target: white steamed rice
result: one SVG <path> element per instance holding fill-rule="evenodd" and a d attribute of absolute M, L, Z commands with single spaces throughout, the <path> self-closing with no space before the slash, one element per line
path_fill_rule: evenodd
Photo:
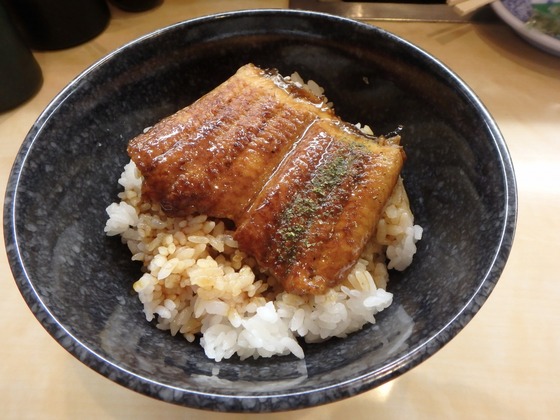
<path fill-rule="evenodd" d="M 409 265 L 416 250 L 415 242 L 421 239 L 422 229 L 413 223 L 413 217 L 401 178 L 386 206 L 374 237 L 344 283 L 321 296 L 298 296 L 281 291 L 275 279 L 259 268 L 253 259 L 239 250 L 232 234 L 223 221 L 211 219 L 204 215 L 181 218 L 166 217 L 157 204 L 143 203 L 140 198 L 142 178 L 134 162 L 126 165 L 118 182 L 125 190 L 119 194 L 120 201 L 112 204 L 106 209 L 109 216 L 105 229 L 107 235 L 120 235 L 132 253 L 132 260 L 143 262 L 144 274 L 132 285 L 143 305 L 145 317 L 160 329 L 169 331 L 173 335 L 180 334 L 192 343 L 199 334 L 201 344 L 207 356 L 218 361 L 236 354 L 242 359 L 291 354 L 303 359 L 304 353 L 298 341 L 299 336 L 307 342 L 319 342 L 332 337 L 344 337 L 370 323 L 375 323 L 375 314 L 390 306 L 393 295 L 385 290 L 388 279 L 387 268 L 404 269 Z"/>

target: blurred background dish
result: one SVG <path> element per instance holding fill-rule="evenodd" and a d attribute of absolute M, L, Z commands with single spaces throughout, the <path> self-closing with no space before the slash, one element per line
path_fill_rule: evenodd
<path fill-rule="evenodd" d="M 535 46 L 548 53 L 560 56 L 560 2 L 556 1 L 540 0 L 503 0 L 492 3 L 492 7 L 498 16 L 524 39 Z"/>

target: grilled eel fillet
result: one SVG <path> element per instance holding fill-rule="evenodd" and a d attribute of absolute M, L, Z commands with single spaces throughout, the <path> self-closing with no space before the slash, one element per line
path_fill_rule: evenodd
<path fill-rule="evenodd" d="M 267 267 L 282 283 L 286 291 L 297 294 L 322 294 L 345 279 L 374 232 L 384 206 L 395 186 L 403 163 L 404 156 L 400 147 L 390 141 L 381 138 L 376 141 L 361 134 L 353 127 L 339 121 L 329 120 L 317 120 L 309 128 L 269 180 L 246 213 L 244 220 L 238 227 L 234 236 L 242 250 L 255 257 L 261 266 Z"/>
<path fill-rule="evenodd" d="M 201 213 L 214 217 L 231 219 L 237 226 L 235 237 L 241 250 L 255 257 L 261 266 L 269 269 L 280 281 L 288 292 L 298 294 L 319 294 L 343 280 L 358 258 L 375 229 L 382 209 L 393 189 L 403 164 L 404 154 L 398 143 L 363 136 L 354 128 L 340 121 L 320 98 L 286 81 L 276 73 L 261 70 L 250 64 L 240 68 L 234 76 L 194 103 L 158 123 L 145 133 L 131 140 L 127 151 L 144 177 L 142 194 L 145 199 L 160 202 L 166 214 L 177 216 Z"/>
<path fill-rule="evenodd" d="M 144 177 L 142 196 L 160 203 L 167 214 L 178 216 L 200 213 L 220 218 L 227 218 L 237 222 L 296 140 L 302 135 L 312 121 L 318 118 L 334 118 L 333 112 L 325 106 L 322 99 L 295 85 L 287 82 L 275 72 L 266 72 L 250 64 L 240 68 L 235 75 L 191 105 L 158 123 L 145 133 L 131 140 L 128 147 L 128 153 Z"/>

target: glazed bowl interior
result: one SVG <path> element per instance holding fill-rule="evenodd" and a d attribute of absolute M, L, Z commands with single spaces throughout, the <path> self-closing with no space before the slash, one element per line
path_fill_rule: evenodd
<path fill-rule="evenodd" d="M 490 115 L 469 88 L 437 60 L 405 41 L 375 27 L 332 16 L 304 12 L 260 10 L 205 17 L 164 28 L 110 54 L 71 83 L 42 114 L 26 138 L 16 160 L 7 189 L 4 218 L 7 252 L 16 282 L 33 313 L 59 343 L 82 362 L 121 385 L 161 400 L 192 407 L 224 411 L 279 411 L 324 404 L 371 389 L 411 369 L 445 345 L 474 316 L 497 282 L 510 250 L 516 219 L 516 194 L 513 170 L 505 143 Z M 192 102 L 231 76 L 241 66 L 249 62 L 287 74 L 295 71 L 321 85 L 343 120 L 370 124 L 379 135 L 402 126 L 402 142 L 407 155 L 403 176 L 416 220 L 425 230 L 413 263 L 404 273 L 392 272 L 388 290 L 394 294 L 394 303 L 377 316 L 377 323 L 343 339 L 333 339 L 321 344 L 303 345 L 306 356 L 302 361 L 292 356 L 243 360 L 236 357 L 218 363 L 205 357 L 200 346 L 156 329 L 143 316 L 141 304 L 132 291 L 132 284 L 140 275 L 140 267 L 131 261 L 129 251 L 117 238 L 104 236 L 105 208 L 116 199 L 119 188 L 116 181 L 128 159 L 125 148 L 128 140 L 159 120 Z"/>

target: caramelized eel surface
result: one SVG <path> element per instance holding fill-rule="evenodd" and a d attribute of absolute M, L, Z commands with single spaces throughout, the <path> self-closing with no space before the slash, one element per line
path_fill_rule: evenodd
<path fill-rule="evenodd" d="M 252 256 L 280 280 L 286 291 L 297 294 L 320 294 L 340 283 L 355 263 L 374 232 L 384 206 L 396 183 L 404 162 L 405 155 L 396 138 L 389 140 L 364 135 L 354 127 L 339 120 L 323 99 L 286 80 L 273 71 L 265 71 L 249 64 L 240 68 L 235 75 L 191 105 L 166 118 L 129 142 L 128 153 L 144 177 L 142 194 L 144 199 L 160 202 L 165 213 L 174 216 L 200 214 L 233 220 L 237 227 L 235 237 L 241 250 Z"/>

